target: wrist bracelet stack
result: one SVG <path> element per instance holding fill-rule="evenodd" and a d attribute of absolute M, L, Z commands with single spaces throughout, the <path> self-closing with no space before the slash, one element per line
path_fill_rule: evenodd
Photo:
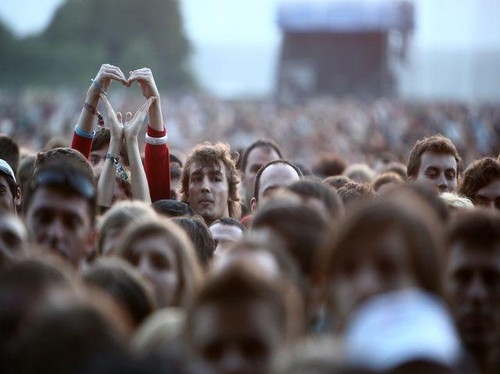
<path fill-rule="evenodd" d="M 90 112 L 98 117 L 98 123 L 99 127 L 104 127 L 104 121 L 103 117 L 99 111 L 93 106 L 90 104 L 86 102 L 84 104 L 84 108 Z"/>
<path fill-rule="evenodd" d="M 103 95 L 107 96 L 107 92 L 104 89 L 101 83 L 98 81 L 94 79 L 91 79 L 91 81 L 98 89 Z"/>
<path fill-rule="evenodd" d="M 125 170 L 122 165 L 118 160 L 119 159 L 113 156 L 109 153 L 107 153 L 106 156 L 106 160 L 110 160 L 113 164 L 116 170 L 116 172 L 120 178 L 120 179 L 124 180 L 124 181 L 128 179 L 128 176 Z"/>

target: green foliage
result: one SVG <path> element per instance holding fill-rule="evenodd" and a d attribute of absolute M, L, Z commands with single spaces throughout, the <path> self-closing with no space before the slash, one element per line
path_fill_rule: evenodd
<path fill-rule="evenodd" d="M 159 88 L 172 90 L 195 88 L 195 82 L 188 65 L 191 46 L 184 32 L 178 0 L 67 0 L 56 12 L 50 25 L 41 35 L 27 39 L 14 41 L 8 30 L 0 25 L 0 46 L 2 50 L 10 52 L 6 59 L 0 59 L 0 69 L 9 73 L 8 77 L 0 82 L 4 85 L 17 84 L 33 84 L 48 85 L 71 84 L 80 86 L 88 81 L 96 72 L 102 63 L 110 63 L 121 67 L 125 74 L 130 70 L 146 66 L 152 69 Z"/>

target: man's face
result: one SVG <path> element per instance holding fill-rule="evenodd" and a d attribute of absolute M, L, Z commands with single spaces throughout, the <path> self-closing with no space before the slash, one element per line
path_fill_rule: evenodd
<path fill-rule="evenodd" d="M 453 192 L 457 185 L 457 162 L 453 155 L 449 154 L 444 154 L 426 151 L 422 154 L 420 166 L 417 176 L 414 181 L 426 186 L 437 189 L 440 192 Z"/>
<path fill-rule="evenodd" d="M 102 170 L 103 165 L 106 159 L 107 149 L 107 147 L 105 147 L 101 149 L 92 150 L 90 153 L 89 157 L 89 161 L 91 162 L 93 170 L 95 175 L 99 175 Z"/>
<path fill-rule="evenodd" d="M 491 182 L 482 188 L 477 191 L 473 197 L 474 205 L 484 207 L 492 210 L 496 212 L 500 212 L 500 178 Z"/>
<path fill-rule="evenodd" d="M 90 212 L 87 200 L 79 195 L 65 193 L 59 189 L 50 187 L 40 187 L 35 191 L 25 216 L 25 221 L 31 241 L 43 245 L 57 253 L 77 267 L 91 248 L 93 236 L 93 228 L 91 224 Z"/>
<path fill-rule="evenodd" d="M 190 166 L 189 173 L 188 202 L 195 212 L 204 218 L 205 222 L 209 225 L 215 220 L 220 218 L 229 216 L 228 201 L 229 203 L 229 186 L 225 168 L 220 165 L 201 167 L 198 163 L 194 163 Z"/>
<path fill-rule="evenodd" d="M 15 200 L 16 196 L 13 195 L 10 188 L 5 175 L 1 174 L 0 175 L 0 206 L 1 208 L 11 212 L 15 212 L 16 211 L 15 206 Z"/>
<path fill-rule="evenodd" d="M 273 148 L 267 147 L 257 147 L 253 149 L 248 155 L 247 162 L 245 169 L 241 175 L 241 181 L 245 191 L 245 202 L 249 203 L 254 194 L 254 188 L 255 178 L 256 174 L 261 167 L 271 161 L 276 160 L 280 158 L 278 154 Z"/>
<path fill-rule="evenodd" d="M 457 241 L 450 248 L 449 257 L 447 261 L 445 275 L 445 288 L 451 307 L 457 327 L 466 346 L 473 351 L 489 349 L 497 341 L 500 331 L 500 242 L 493 248 L 486 249 L 475 246 L 467 246 L 463 243 Z"/>
<path fill-rule="evenodd" d="M 218 222 L 211 225 L 209 228 L 213 238 L 216 243 L 216 247 L 214 253 L 217 256 L 222 256 L 231 246 L 233 244 L 237 242 L 242 238 L 244 234 L 242 230 L 238 227 L 234 225 L 225 224 Z"/>
<path fill-rule="evenodd" d="M 291 165 L 280 163 L 279 163 L 268 166 L 261 174 L 258 196 L 258 204 L 260 204 L 278 190 L 287 186 L 296 181 L 300 180 L 300 177 Z"/>
<path fill-rule="evenodd" d="M 224 374 L 246 374 L 265 373 L 269 372 L 271 361 L 281 346 L 284 340 L 283 332 L 281 332 L 277 319 L 270 306 L 260 301 L 248 301 L 229 304 L 209 304 L 201 306 L 196 312 L 193 324 L 190 328 L 192 332 L 191 347 L 196 358 L 200 360 L 203 367 L 207 368 L 209 372 Z"/>

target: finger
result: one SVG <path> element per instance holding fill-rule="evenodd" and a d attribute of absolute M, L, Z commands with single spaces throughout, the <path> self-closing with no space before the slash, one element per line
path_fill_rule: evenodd
<path fill-rule="evenodd" d="M 129 122 L 132 118 L 132 114 L 131 112 L 127 112 L 126 115 L 126 122 Z"/>
<path fill-rule="evenodd" d="M 121 112 L 117 112 L 116 115 L 117 118 L 120 123 L 122 123 L 122 114 Z"/>

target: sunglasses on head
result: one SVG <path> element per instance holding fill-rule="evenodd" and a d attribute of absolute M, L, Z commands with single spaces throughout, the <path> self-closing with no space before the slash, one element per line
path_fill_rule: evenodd
<path fill-rule="evenodd" d="M 41 187 L 53 187 L 65 189 L 69 189 L 70 191 L 78 194 L 87 199 L 93 199 L 96 195 L 96 187 L 89 179 L 77 174 L 69 175 L 61 171 L 52 169 L 42 170 L 34 175 L 32 181 L 32 189 L 33 191 Z"/>

